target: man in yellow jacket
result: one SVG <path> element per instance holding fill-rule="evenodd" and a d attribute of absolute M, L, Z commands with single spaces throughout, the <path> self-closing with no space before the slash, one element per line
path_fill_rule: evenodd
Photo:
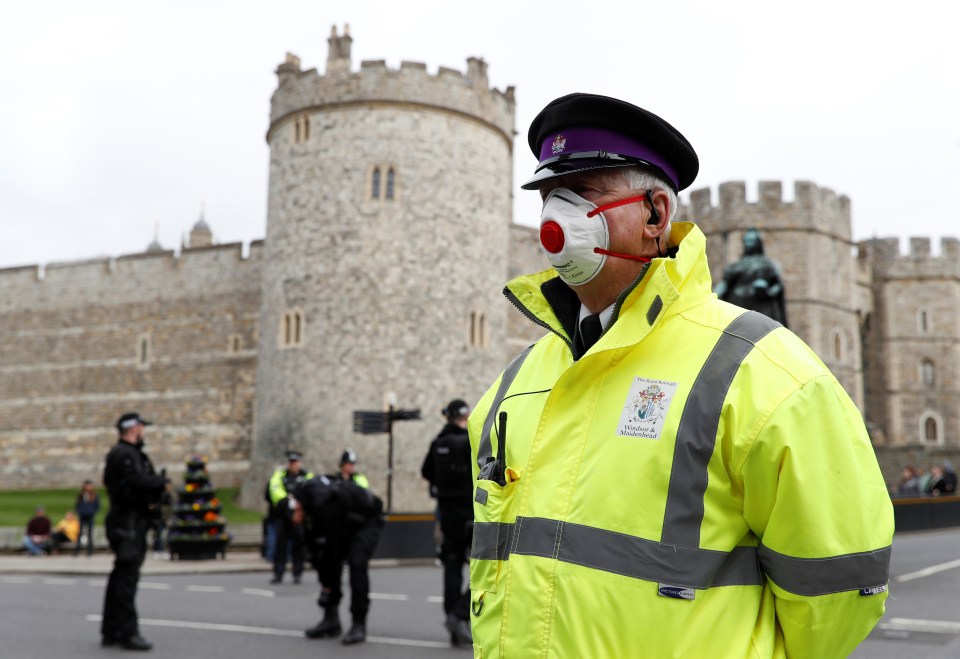
<path fill-rule="evenodd" d="M 624 101 L 577 93 L 552 101 L 531 123 L 528 143 L 540 162 L 526 189 L 538 189 L 544 201 L 539 239 L 552 268 L 510 282 L 503 293 L 530 320 L 547 330 L 546 336 L 518 356 L 483 397 L 469 420 L 475 483 L 475 523 L 471 565 L 472 623 L 476 657 L 621 657 L 692 658 L 847 657 L 884 613 L 893 525 L 892 508 L 861 415 L 833 375 L 800 339 L 768 317 L 720 301 L 712 294 L 703 235 L 693 223 L 672 223 L 678 192 L 691 184 L 700 166 L 695 151 L 681 133 L 655 115 Z"/>

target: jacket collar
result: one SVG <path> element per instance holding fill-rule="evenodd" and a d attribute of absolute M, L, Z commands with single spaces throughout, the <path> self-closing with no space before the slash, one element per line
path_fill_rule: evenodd
<path fill-rule="evenodd" d="M 668 315 L 673 315 L 702 302 L 712 296 L 710 276 L 705 253 L 706 238 L 697 226 L 687 222 L 674 222 L 671 236 L 677 247 L 675 258 L 655 258 L 631 285 L 620 294 L 614 307 L 614 321 L 592 350 L 616 349 L 637 343 Z M 506 284 L 504 295 L 529 319 L 560 337 L 570 348 L 575 360 L 583 356 L 577 354 L 572 339 L 579 312 L 580 302 L 573 290 L 562 281 L 554 269 L 549 269 L 535 274 L 519 277 Z M 679 305 L 680 289 L 684 289 L 684 301 Z"/>

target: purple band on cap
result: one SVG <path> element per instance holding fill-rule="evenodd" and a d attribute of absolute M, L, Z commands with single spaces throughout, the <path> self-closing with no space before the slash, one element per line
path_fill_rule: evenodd
<path fill-rule="evenodd" d="M 613 154 L 637 158 L 648 162 L 660 168 L 673 182 L 677 187 L 679 179 L 676 169 L 654 150 L 630 137 L 611 131 L 595 127 L 572 127 L 546 137 L 541 145 L 540 163 L 565 155 L 588 152 L 603 151 Z M 566 162 L 573 162 L 573 158 Z"/>

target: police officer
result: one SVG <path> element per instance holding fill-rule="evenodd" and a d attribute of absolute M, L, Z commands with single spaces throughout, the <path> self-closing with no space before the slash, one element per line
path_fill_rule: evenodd
<path fill-rule="evenodd" d="M 304 633 L 310 638 L 337 637 L 341 631 L 338 609 L 342 594 L 342 563 L 347 562 L 350 576 L 352 625 L 342 640 L 344 646 L 364 642 L 366 638 L 366 620 L 370 604 L 369 562 L 376 548 L 384 525 L 382 500 L 371 492 L 367 478 L 356 471 L 357 455 L 349 448 L 342 453 L 339 472 L 328 476 L 340 511 L 337 524 L 328 530 L 322 563 L 324 567 L 318 568 L 322 589 L 318 603 L 324 611 L 324 620 Z"/>
<path fill-rule="evenodd" d="M 313 477 L 313 473 L 304 473 L 302 469 L 302 455 L 296 451 L 288 451 L 287 456 L 287 467 L 275 471 L 268 484 L 268 493 L 274 512 L 275 540 L 273 558 L 273 576 L 270 583 L 275 584 L 281 583 L 286 568 L 288 551 L 292 559 L 293 582 L 299 585 L 304 567 L 304 544 L 302 524 L 295 521 L 292 515 L 293 507 L 289 493 L 305 481 Z"/>
<path fill-rule="evenodd" d="M 444 599 L 445 625 L 449 632 L 452 645 L 472 644 L 469 623 L 469 587 L 463 590 L 463 568 L 467 561 L 471 542 L 473 519 L 471 461 L 467 422 L 470 409 L 463 400 L 457 399 L 450 402 L 442 411 L 447 423 L 431 443 L 420 472 L 429 483 L 438 500 L 437 508 L 442 536 L 441 558 L 444 568 Z"/>
<path fill-rule="evenodd" d="M 145 426 L 152 424 L 134 411 L 122 415 L 115 424 L 120 438 L 106 456 L 103 482 L 110 498 L 110 508 L 105 521 L 107 539 L 116 559 L 106 587 L 101 628 L 103 646 L 116 646 L 132 650 L 150 650 L 153 645 L 140 635 L 137 614 L 134 601 L 141 567 L 146 553 L 146 535 L 154 516 L 159 515 L 159 499 L 168 481 L 163 474 L 157 474 L 151 462 L 143 451 Z"/>

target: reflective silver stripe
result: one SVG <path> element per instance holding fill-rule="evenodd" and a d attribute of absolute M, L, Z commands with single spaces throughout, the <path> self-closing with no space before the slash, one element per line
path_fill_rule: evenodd
<path fill-rule="evenodd" d="M 533 348 L 537 344 L 532 344 L 525 349 L 507 366 L 502 375 L 499 387 L 489 408 L 487 416 L 484 421 L 477 458 L 478 466 L 482 468 L 487 463 L 487 458 L 492 456 L 491 432 L 499 406 L 517 375 L 521 366 Z"/>
<path fill-rule="evenodd" d="M 509 555 L 509 545 L 514 528 L 514 524 L 504 523 L 479 522 L 474 524 L 472 545 L 471 558 L 483 560 L 506 560 Z"/>
<path fill-rule="evenodd" d="M 737 547 L 731 552 L 676 547 L 641 538 L 578 524 L 566 523 L 551 519 L 519 517 L 512 531 L 503 529 L 504 524 L 480 523 L 475 525 L 472 558 L 505 560 L 510 554 L 529 555 L 555 559 L 633 578 L 699 589 L 735 585 L 762 585 L 756 547 Z"/>
<path fill-rule="evenodd" d="M 816 596 L 880 586 L 888 583 L 891 547 L 873 551 L 826 558 L 798 558 L 778 553 L 762 545 L 759 550 L 760 564 L 771 581 L 784 590 L 801 596 Z"/>
<path fill-rule="evenodd" d="M 780 327 L 779 323 L 760 313 L 748 311 L 730 323 L 704 363 L 693 385 L 680 419 L 676 440 L 661 538 L 664 543 L 686 547 L 698 547 L 700 543 L 700 532 L 704 511 L 704 495 L 706 491 L 708 464 L 714 451 L 716 436 L 723 404 L 730 386 L 742 362 L 760 339 L 773 330 Z"/>

